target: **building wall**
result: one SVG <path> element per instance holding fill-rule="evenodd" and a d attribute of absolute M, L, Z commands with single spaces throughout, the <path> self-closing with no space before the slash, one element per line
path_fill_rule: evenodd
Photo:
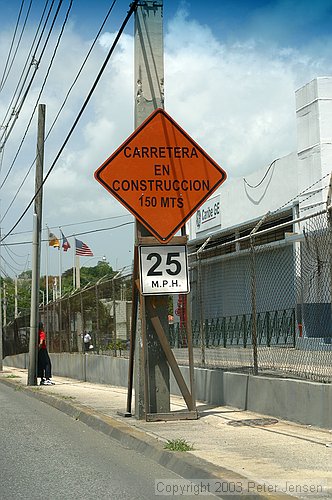
<path fill-rule="evenodd" d="M 332 169 L 332 77 L 319 77 L 296 91 L 296 108 L 298 140 L 297 145 L 299 190 L 301 192 L 309 186 L 314 185 L 311 190 L 300 197 L 300 211 L 303 212 L 309 205 L 326 201 L 326 190 L 315 192 L 313 191 L 329 183 L 326 180 L 317 184 L 317 181 L 330 173 Z M 308 194 L 312 194 L 309 202 Z M 314 211 L 315 207 L 311 209 Z"/>
<path fill-rule="evenodd" d="M 309 204 L 315 205 L 312 212 L 322 208 L 322 202 L 326 201 L 327 189 L 321 190 L 320 188 L 328 185 L 328 178 L 319 183 L 317 181 L 331 172 L 332 159 L 332 77 L 320 77 L 305 85 L 295 92 L 296 110 L 297 142 L 297 150 L 273 162 L 276 158 L 271 158 L 271 167 L 261 185 L 252 189 L 248 184 L 255 186 L 262 180 L 268 169 L 269 165 L 265 165 L 246 177 L 247 185 L 242 178 L 234 178 L 225 165 L 228 178 L 225 182 L 211 197 L 219 196 L 221 217 L 216 218 L 216 225 L 207 224 L 208 230 L 204 231 L 198 230 L 196 223 L 196 214 L 189 220 L 187 229 L 190 239 L 200 238 L 230 228 L 238 226 L 248 221 L 260 218 L 269 211 L 274 211 L 286 204 L 291 206 L 296 202 L 300 202 L 300 215 Z M 313 184 L 311 191 L 306 189 Z M 305 190 L 303 195 L 297 196 Z M 317 193 L 312 192 L 318 189 Z"/>
<path fill-rule="evenodd" d="M 220 259 L 212 259 L 207 262 L 202 261 L 200 275 L 196 270 L 192 274 L 193 279 L 191 284 L 192 318 L 197 321 L 202 313 L 204 319 L 212 319 L 239 315 L 250 314 L 252 310 L 252 289 L 251 258 L 249 253 L 243 253 L 224 256 Z M 256 256 L 256 302 L 257 312 L 262 312 L 296 308 L 296 295 L 293 244 L 261 247 Z"/>
<path fill-rule="evenodd" d="M 216 193 L 220 198 L 220 223 L 212 228 L 211 227 L 206 231 L 197 231 L 196 219 L 196 215 L 191 218 L 188 224 L 188 230 L 190 239 L 200 238 L 219 231 L 238 226 L 247 221 L 259 218 L 268 212 L 276 210 L 287 202 L 291 207 L 292 203 L 291 201 L 298 192 L 297 161 L 297 157 L 296 153 L 292 153 L 276 161 L 272 166 L 264 182 L 258 188 L 252 189 L 245 184 L 243 178 L 231 178 L 231 172 L 227 172 L 229 176 L 225 182 L 212 197 L 216 197 Z M 264 167 L 251 174 L 246 177 L 246 181 L 251 185 L 255 185 L 259 183 L 266 173 L 268 166 Z M 205 207 L 205 203 L 201 208 Z"/>

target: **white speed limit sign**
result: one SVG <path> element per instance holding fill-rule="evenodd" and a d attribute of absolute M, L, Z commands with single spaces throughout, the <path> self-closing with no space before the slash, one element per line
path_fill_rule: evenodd
<path fill-rule="evenodd" d="M 162 294 L 165 295 L 170 294 L 189 293 L 189 282 L 187 256 L 187 249 L 186 245 L 157 245 L 153 246 L 139 246 L 140 258 L 140 272 L 141 294 L 146 295 Z"/>

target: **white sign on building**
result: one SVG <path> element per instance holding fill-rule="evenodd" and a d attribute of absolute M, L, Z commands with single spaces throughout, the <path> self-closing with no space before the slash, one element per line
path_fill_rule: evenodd
<path fill-rule="evenodd" d="M 203 204 L 200 208 L 196 213 L 196 233 L 202 232 L 220 225 L 221 223 L 220 198 L 220 194 L 211 198 Z"/>

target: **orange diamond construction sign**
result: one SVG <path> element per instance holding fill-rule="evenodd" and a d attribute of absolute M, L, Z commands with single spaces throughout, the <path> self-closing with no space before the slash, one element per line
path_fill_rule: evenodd
<path fill-rule="evenodd" d="M 226 179 L 226 172 L 163 110 L 158 107 L 95 172 L 95 178 L 118 200 L 162 243 L 167 243 L 204 202 Z"/>

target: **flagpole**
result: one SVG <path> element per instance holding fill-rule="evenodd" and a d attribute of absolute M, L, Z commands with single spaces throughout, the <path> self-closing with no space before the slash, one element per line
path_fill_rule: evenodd
<path fill-rule="evenodd" d="M 49 229 L 47 223 L 46 225 L 46 230 L 47 234 L 46 239 L 46 320 L 45 324 L 46 328 L 46 332 L 48 332 L 46 339 L 47 345 L 48 350 L 50 346 L 49 321 Z"/>
<path fill-rule="evenodd" d="M 74 236 L 75 246 L 75 251 L 73 253 L 73 290 L 77 289 L 76 288 L 76 281 L 75 264 L 76 266 L 75 262 L 76 246 L 76 239 Z"/>
<path fill-rule="evenodd" d="M 78 255 L 76 255 L 76 286 L 79 290 L 80 288 L 80 260 Z"/>
<path fill-rule="evenodd" d="M 62 294 L 62 259 L 61 244 L 59 247 L 59 297 L 61 300 Z"/>
<path fill-rule="evenodd" d="M 48 275 L 49 257 L 49 229 L 46 223 L 47 238 L 46 239 L 46 305 L 48 305 L 49 299 L 49 284 Z M 47 322 L 48 320 L 48 313 L 47 315 Z"/>
<path fill-rule="evenodd" d="M 59 301 L 59 322 L 60 338 L 61 340 L 62 330 L 62 250 L 64 247 L 64 236 L 61 229 L 59 228 L 60 232 L 60 236 L 62 243 L 63 244 L 60 243 L 59 250 L 60 254 L 59 255 L 59 292 L 60 296 Z"/>
<path fill-rule="evenodd" d="M 93 254 L 91 250 L 86 244 L 79 240 L 78 241 L 75 237 L 75 258 L 76 280 L 76 289 L 80 289 L 80 262 L 79 257 L 80 255 L 85 256 L 93 256 Z"/>
<path fill-rule="evenodd" d="M 62 295 L 62 275 L 61 277 L 62 269 L 62 256 L 61 245 L 61 241 L 60 239 L 59 252 L 59 300 L 58 304 L 59 318 L 59 325 L 60 345 L 60 354 L 62 351 L 62 303 L 61 299 Z"/>

